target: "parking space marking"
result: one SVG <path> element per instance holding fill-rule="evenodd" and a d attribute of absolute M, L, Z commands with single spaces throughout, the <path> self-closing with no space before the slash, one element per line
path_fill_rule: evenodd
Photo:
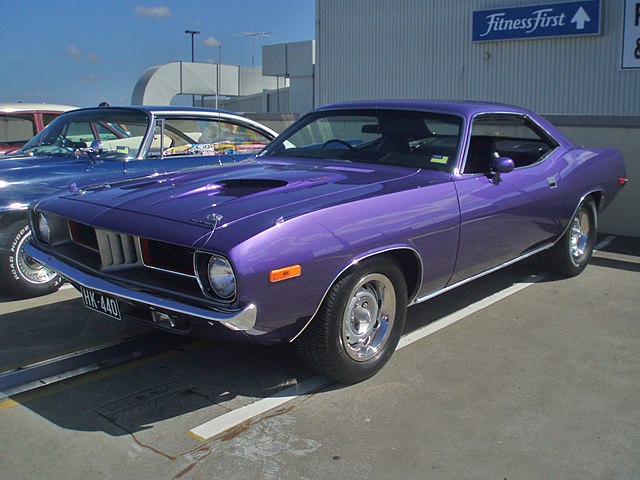
<path fill-rule="evenodd" d="M 215 418 L 193 429 L 189 433 L 190 436 L 201 441 L 205 441 L 213 437 L 257 416 L 291 401 L 302 396 L 313 392 L 334 381 L 320 376 L 316 376 L 311 378 L 284 390 L 275 395 L 263 399 L 232 411 Z"/>
<path fill-rule="evenodd" d="M 296 398 L 316 391 L 333 382 L 325 377 L 317 376 L 304 381 L 297 385 L 286 389 L 275 395 L 260 400 L 217 417 L 191 430 L 188 435 L 201 441 L 205 441 L 221 434 L 257 416 L 279 407 Z M 445 317 L 408 334 L 404 335 L 397 346 L 396 351 L 440 330 L 459 321 L 468 316 L 518 292 L 546 278 L 546 275 L 532 275 L 522 282 L 514 285 L 483 299 Z"/>
<path fill-rule="evenodd" d="M 0 402 L 0 411 L 20 405 L 18 403 L 13 400 L 9 398 L 3 398 Z M 0 396 L 4 395 L 2 394 L 4 393 L 0 392 Z"/>
<path fill-rule="evenodd" d="M 518 292 L 546 278 L 546 275 L 532 275 L 522 282 L 513 285 L 492 295 L 470 305 L 429 324 L 421 328 L 403 336 L 400 340 L 396 350 L 403 348 L 459 321 L 468 316 Z"/>

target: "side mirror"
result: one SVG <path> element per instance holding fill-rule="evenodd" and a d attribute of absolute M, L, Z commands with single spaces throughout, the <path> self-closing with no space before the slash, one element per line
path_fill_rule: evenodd
<path fill-rule="evenodd" d="M 492 175 L 492 179 L 493 183 L 497 184 L 500 182 L 500 178 L 501 174 L 508 173 L 512 171 L 516 167 L 513 159 L 506 157 L 500 157 L 493 160 L 491 166 Z"/>

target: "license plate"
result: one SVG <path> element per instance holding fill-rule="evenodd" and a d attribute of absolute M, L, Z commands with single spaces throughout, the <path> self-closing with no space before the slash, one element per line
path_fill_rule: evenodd
<path fill-rule="evenodd" d="M 117 300 L 101 292 L 82 287 L 82 296 L 84 305 L 88 308 L 118 320 L 121 320 L 119 304 Z"/>

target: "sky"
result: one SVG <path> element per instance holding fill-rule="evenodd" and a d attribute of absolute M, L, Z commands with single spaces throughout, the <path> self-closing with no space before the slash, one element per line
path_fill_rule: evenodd
<path fill-rule="evenodd" d="M 256 66 L 261 64 L 261 46 L 289 42 L 315 39 L 315 0 L 172 0 L 140 1 L 110 0 L 99 2 L 88 0 L 0 0 L 0 11 L 3 22 L 0 32 L 0 102 L 27 102 L 67 104 L 80 107 L 97 105 L 103 101 L 116 105 L 128 105 L 136 82 L 147 68 L 175 61 L 191 61 L 191 37 L 184 30 L 201 31 L 194 38 L 195 62 L 218 63 L 219 46 L 223 64 L 251 66 L 253 53 Z M 248 32 L 268 32 L 270 36 L 252 38 L 241 35 Z"/>

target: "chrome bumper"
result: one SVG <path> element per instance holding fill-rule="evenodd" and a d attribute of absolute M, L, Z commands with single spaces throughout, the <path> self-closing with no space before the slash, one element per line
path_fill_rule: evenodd
<path fill-rule="evenodd" d="M 230 312 L 200 308 L 150 294 L 136 291 L 121 287 L 103 279 L 87 274 L 75 268 L 40 250 L 32 244 L 25 246 L 25 253 L 35 260 L 43 264 L 48 268 L 53 270 L 72 284 L 99 291 L 115 297 L 153 307 L 169 312 L 201 318 L 207 321 L 220 323 L 233 330 L 248 331 L 254 328 L 257 315 L 257 308 L 252 304 L 241 310 Z"/>

